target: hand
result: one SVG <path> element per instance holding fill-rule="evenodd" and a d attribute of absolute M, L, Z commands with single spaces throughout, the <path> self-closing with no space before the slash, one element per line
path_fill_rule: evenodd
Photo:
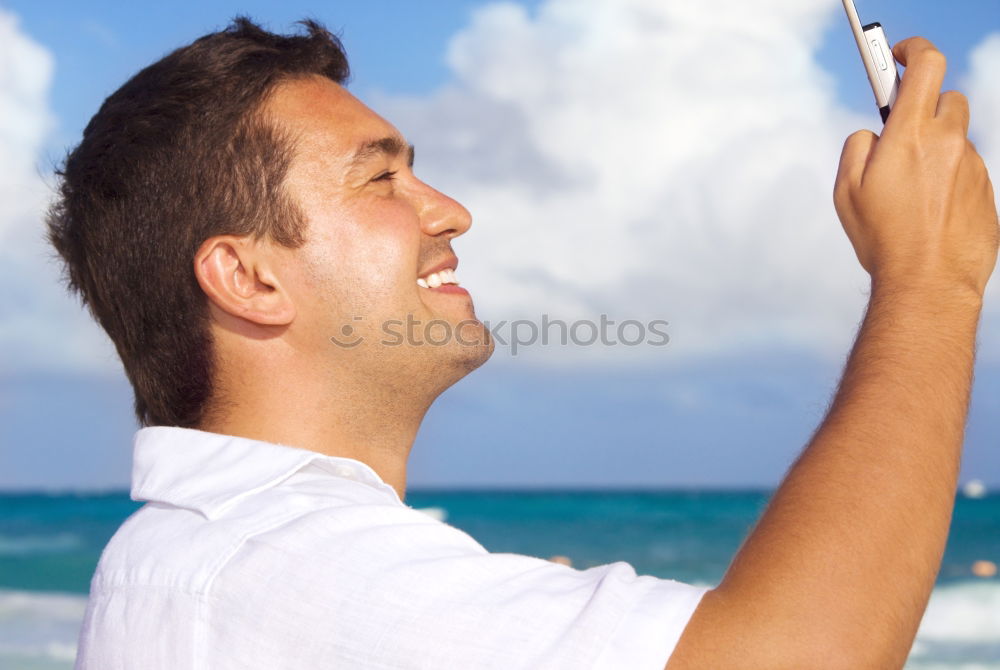
<path fill-rule="evenodd" d="M 946 68 L 946 59 L 931 42 L 919 36 L 896 43 L 892 52 L 905 69 L 897 98 L 881 137 L 864 129 L 848 137 L 843 150 L 834 190 L 835 209 L 864 269 L 871 275 L 874 285 L 892 288 L 971 289 L 980 299 L 996 262 L 1000 231 L 993 189 L 985 164 L 968 138 L 969 108 L 966 97 L 955 90 L 939 94 Z"/>

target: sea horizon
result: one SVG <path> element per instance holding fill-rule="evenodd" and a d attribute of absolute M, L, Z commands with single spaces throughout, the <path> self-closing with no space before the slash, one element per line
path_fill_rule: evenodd
<path fill-rule="evenodd" d="M 417 487 L 407 491 L 405 503 L 469 534 L 491 552 L 511 552 L 544 558 L 567 557 L 578 570 L 624 560 L 639 574 L 715 587 L 772 495 L 773 489 L 712 489 L 692 487 L 521 487 Z M 86 606 L 89 582 L 104 546 L 123 521 L 146 503 L 131 500 L 127 489 L 96 490 L 0 491 L 0 670 L 38 669 L 69 670 L 75 657 L 77 636 Z M 976 562 L 1000 563 L 1000 492 L 971 498 L 957 494 L 952 527 L 942 566 L 907 667 L 912 670 L 1000 670 L 1000 580 L 996 576 L 978 577 L 973 573 Z"/>

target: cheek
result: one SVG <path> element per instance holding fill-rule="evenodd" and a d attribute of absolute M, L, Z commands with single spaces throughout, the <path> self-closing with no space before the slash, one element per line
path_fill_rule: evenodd
<path fill-rule="evenodd" d="M 415 283 L 420 242 L 420 231 L 419 222 L 413 209 L 407 203 L 392 199 L 386 199 L 362 212 L 354 229 L 352 248 L 360 263 L 359 271 L 366 283 L 382 286 L 388 291 L 398 290 L 399 283 Z"/>
<path fill-rule="evenodd" d="M 371 306 L 391 301 L 415 285 L 420 239 L 420 228 L 414 212 L 408 205 L 387 199 L 384 203 L 350 212 L 350 216 L 341 216 L 336 227 L 331 226 L 318 232 L 306 245 L 310 247 L 306 270 L 320 289 L 335 295 L 348 306 L 360 304 Z"/>

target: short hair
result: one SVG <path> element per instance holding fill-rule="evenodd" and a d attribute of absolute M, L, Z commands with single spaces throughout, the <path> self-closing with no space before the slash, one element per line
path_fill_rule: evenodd
<path fill-rule="evenodd" d="M 241 15 L 223 30 L 205 35 L 142 70 L 106 99 L 84 131 L 82 140 L 57 171 L 58 193 L 47 214 L 48 239 L 64 261 L 64 278 L 114 343 L 134 392 L 134 409 L 140 425 L 198 426 L 212 401 L 215 360 L 209 326 L 208 302 L 194 275 L 194 255 L 206 238 L 226 234 L 270 239 L 293 249 L 305 242 L 305 218 L 283 187 L 294 149 L 291 139 L 262 116 L 262 104 L 280 82 L 318 74 L 343 85 L 349 79 L 349 66 L 341 41 L 313 19 L 298 22 L 305 30 L 293 35 L 272 34 Z"/>

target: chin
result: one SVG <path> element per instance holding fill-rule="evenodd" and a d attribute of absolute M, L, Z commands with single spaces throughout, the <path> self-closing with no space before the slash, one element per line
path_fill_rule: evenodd
<path fill-rule="evenodd" d="M 449 356 L 461 371 L 463 376 L 485 363 L 493 354 L 495 347 L 495 342 L 488 329 L 480 321 L 473 323 L 466 322 L 462 327 L 462 338 L 458 338 L 447 347 Z"/>
<path fill-rule="evenodd" d="M 401 393 L 437 396 L 489 359 L 495 348 L 495 341 L 485 324 L 467 315 L 447 319 L 440 317 L 436 318 L 437 324 L 431 328 L 419 327 L 402 338 L 399 331 L 394 331 L 391 339 L 395 344 L 391 346 L 364 347 L 369 353 L 369 361 L 379 373 L 389 373 Z M 372 342 L 377 342 L 379 338 L 372 338 Z"/>

